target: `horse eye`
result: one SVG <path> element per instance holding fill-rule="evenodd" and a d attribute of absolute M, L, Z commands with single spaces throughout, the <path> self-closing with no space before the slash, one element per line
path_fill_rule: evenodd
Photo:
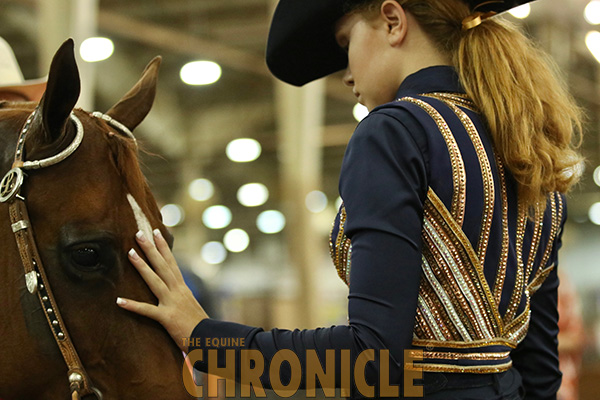
<path fill-rule="evenodd" d="M 100 256 L 96 250 L 97 249 L 87 247 L 75 249 L 71 253 L 71 258 L 74 263 L 79 267 L 86 269 L 94 269 L 99 266 L 100 262 Z"/>

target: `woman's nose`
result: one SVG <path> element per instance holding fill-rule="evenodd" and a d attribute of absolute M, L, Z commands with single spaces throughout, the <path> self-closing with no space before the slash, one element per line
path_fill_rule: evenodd
<path fill-rule="evenodd" d="M 342 79 L 343 83 L 347 86 L 352 87 L 354 86 L 354 80 L 351 72 L 349 66 L 346 70 L 344 75 Z"/>

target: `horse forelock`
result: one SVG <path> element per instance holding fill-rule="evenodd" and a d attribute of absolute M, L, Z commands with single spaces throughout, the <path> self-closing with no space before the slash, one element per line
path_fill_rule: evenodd
<path fill-rule="evenodd" d="M 138 155 L 135 145 L 131 139 L 119 137 L 117 140 L 111 139 L 111 149 L 115 165 L 124 182 L 124 184 L 130 193 L 134 193 L 137 197 L 143 194 L 146 195 L 146 180 L 140 168 Z"/>
<path fill-rule="evenodd" d="M 138 155 L 138 144 L 128 137 L 119 134 L 115 134 L 109 131 L 106 137 L 115 167 L 122 180 L 125 190 L 128 195 L 127 198 L 135 217 L 139 229 L 145 231 L 149 229 L 150 223 L 147 216 L 148 209 L 154 201 L 145 177 L 142 172 Z M 151 233 L 151 228 L 148 232 L 144 232 L 147 234 Z"/>

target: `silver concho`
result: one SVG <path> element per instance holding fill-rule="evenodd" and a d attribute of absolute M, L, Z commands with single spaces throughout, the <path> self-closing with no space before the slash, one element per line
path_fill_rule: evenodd
<path fill-rule="evenodd" d="M 72 383 L 81 383 L 83 382 L 83 378 L 81 374 L 74 372 L 69 375 L 69 382 Z"/>
<path fill-rule="evenodd" d="M 23 183 L 24 177 L 23 171 L 19 168 L 13 168 L 4 176 L 0 184 L 0 202 L 3 203 L 11 200 L 18 194 L 21 187 Z"/>
<path fill-rule="evenodd" d="M 32 294 L 36 293 L 38 287 L 38 283 L 37 276 L 35 271 L 32 271 L 25 274 L 26 286 L 29 292 Z"/>

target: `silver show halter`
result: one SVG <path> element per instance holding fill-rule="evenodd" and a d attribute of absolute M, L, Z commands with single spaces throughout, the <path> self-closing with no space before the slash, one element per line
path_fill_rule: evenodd
<path fill-rule="evenodd" d="M 69 117 L 76 127 L 77 131 L 72 143 L 59 153 L 55 155 L 41 160 L 25 161 L 13 164 L 13 168 L 5 175 L 0 184 L 0 203 L 8 202 L 17 195 L 24 181 L 24 177 L 23 170 L 38 169 L 54 165 L 62 161 L 71 155 L 79 146 L 83 140 L 84 132 L 83 125 L 77 116 L 72 112 Z M 16 152 L 16 157 L 21 158 L 23 154 L 26 135 L 35 116 L 38 109 L 36 108 L 28 118 L 22 129 L 18 140 Z"/>
<path fill-rule="evenodd" d="M 132 139 L 137 147 L 137 141 L 131 130 L 123 124 L 110 116 L 106 114 L 97 111 L 91 113 L 92 116 L 99 118 L 105 121 L 109 124 L 123 132 L 127 136 Z"/>

